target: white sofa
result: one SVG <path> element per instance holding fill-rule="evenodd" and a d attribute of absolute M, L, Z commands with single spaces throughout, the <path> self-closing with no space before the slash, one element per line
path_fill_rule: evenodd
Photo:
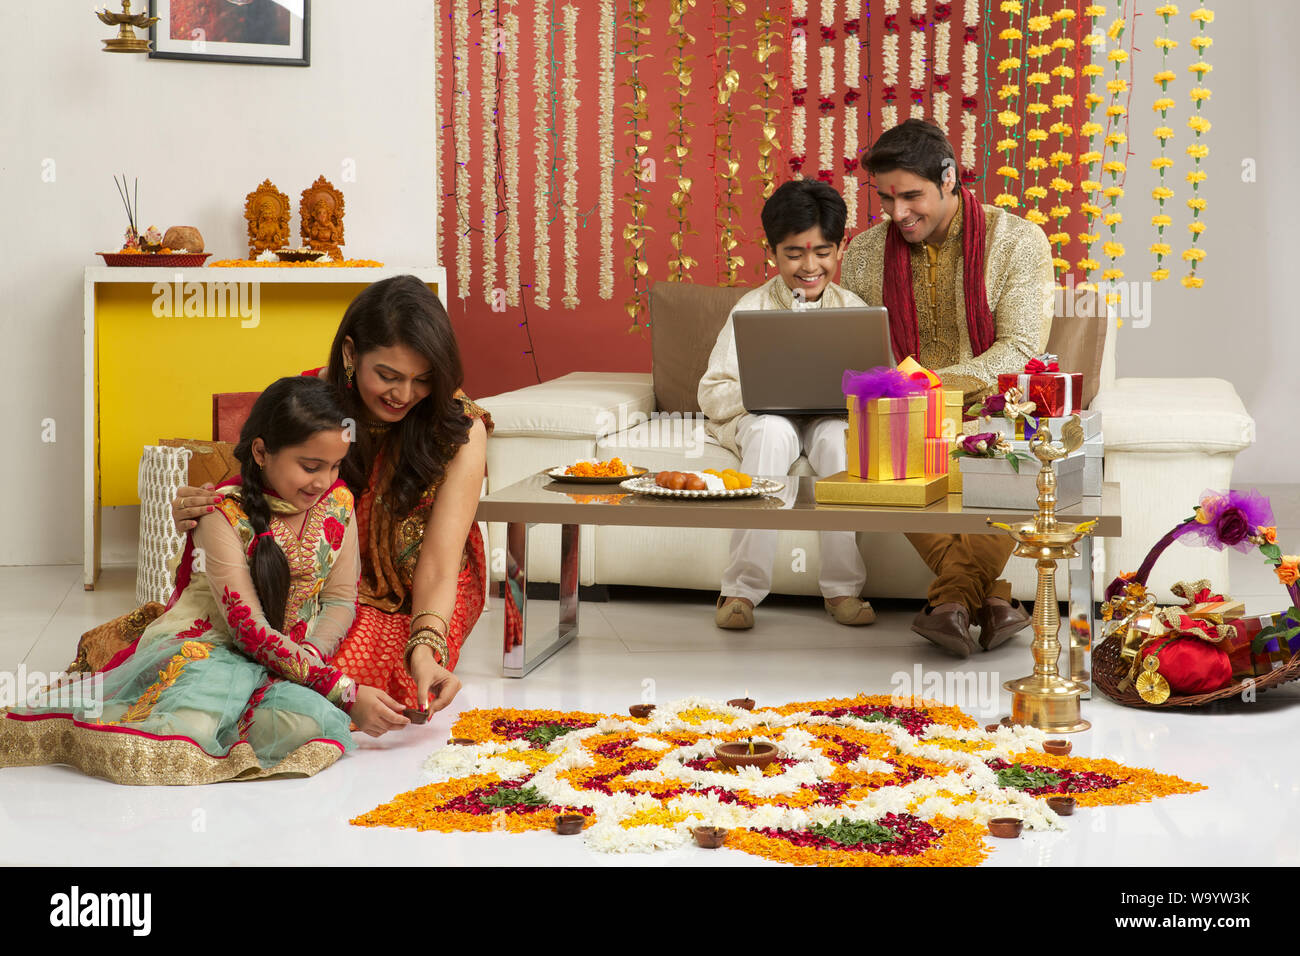
<path fill-rule="evenodd" d="M 1136 569 L 1152 543 L 1191 512 L 1203 489 L 1227 489 L 1235 456 L 1253 441 L 1253 424 L 1231 384 L 1220 379 L 1115 379 L 1115 322 L 1109 321 L 1102 355 L 1099 391 L 1090 407 L 1102 410 L 1105 457 L 1104 480 L 1121 484 L 1123 536 L 1109 539 L 1094 557 L 1095 597 L 1116 572 Z M 480 399 L 496 423 L 487 451 L 489 491 L 500 489 L 540 470 L 582 459 L 619 457 L 651 469 L 695 470 L 739 467 L 737 458 L 706 435 L 702 417 L 656 415 L 653 381 L 650 373 L 574 372 L 540 384 Z M 717 590 L 727 558 L 730 532 L 716 529 L 597 527 L 582 530 L 580 583 Z M 924 598 L 932 575 L 902 535 L 861 533 L 858 542 L 868 568 L 865 597 Z M 773 593 L 817 595 L 818 542 L 816 533 L 781 532 L 773 578 Z M 1164 601 L 1173 600 L 1167 588 L 1176 581 L 1207 577 L 1222 591 L 1231 592 L 1226 553 L 1176 546 L 1162 557 L 1151 580 Z M 545 529 L 530 552 L 530 582 L 558 581 L 558 531 Z M 1033 563 L 1012 557 L 1006 572 L 1016 598 L 1033 599 L 1036 583 Z M 491 553 L 503 554 L 504 527 L 490 526 Z M 799 458 L 791 474 L 812 475 L 806 459 Z M 1058 576 L 1058 594 L 1068 594 L 1064 565 Z"/>

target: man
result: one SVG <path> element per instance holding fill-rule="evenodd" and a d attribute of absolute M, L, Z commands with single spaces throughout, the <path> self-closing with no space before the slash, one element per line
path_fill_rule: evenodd
<path fill-rule="evenodd" d="M 962 388 L 967 403 L 993 393 L 998 373 L 1021 372 L 1026 362 L 1044 350 L 1050 330 L 1054 284 L 1049 241 L 1041 228 L 996 206 L 980 205 L 971 191 L 960 186 L 953 148 L 936 125 L 913 118 L 882 134 L 865 158 L 864 167 L 874 180 L 887 220 L 858 235 L 850 244 L 843 263 L 842 283 L 870 305 L 887 307 L 896 361 L 910 355 L 940 376 L 946 388 Z M 909 534 L 908 538 L 935 575 L 927 605 L 913 621 L 913 631 L 962 658 L 976 649 L 969 627 L 980 625 L 979 645 L 987 651 L 1007 641 L 1029 623 L 1029 616 L 999 577 L 1015 545 L 1008 535 L 959 535 Z"/>

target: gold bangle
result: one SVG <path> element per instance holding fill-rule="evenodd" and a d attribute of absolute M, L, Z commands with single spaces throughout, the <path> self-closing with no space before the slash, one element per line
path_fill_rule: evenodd
<path fill-rule="evenodd" d="M 404 662 L 406 669 L 410 674 L 412 652 L 417 646 L 428 646 L 434 654 L 435 662 L 444 667 L 449 658 L 449 651 L 446 637 L 429 628 L 418 632 L 408 641 L 404 655 Z"/>
<path fill-rule="evenodd" d="M 411 618 L 412 627 L 414 628 L 414 622 L 420 618 L 426 616 L 432 616 L 438 619 L 443 625 L 446 632 L 449 632 L 450 628 L 449 621 L 436 611 L 422 611 L 413 615 Z"/>

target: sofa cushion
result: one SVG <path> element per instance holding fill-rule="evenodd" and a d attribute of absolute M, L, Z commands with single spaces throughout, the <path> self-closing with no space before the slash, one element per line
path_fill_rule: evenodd
<path fill-rule="evenodd" d="M 495 426 L 494 437 L 541 436 L 560 438 L 598 438 L 615 433 L 645 420 L 652 413 L 654 397 L 649 374 L 628 372 L 573 372 L 552 380 L 479 400 L 479 404 L 491 413 Z"/>
<path fill-rule="evenodd" d="M 673 282 L 658 282 L 651 288 L 649 297 L 654 393 L 657 411 L 696 413 L 701 411 L 697 396 L 699 383 L 708 366 L 708 360 L 719 333 L 734 305 L 750 289 L 743 287 L 722 287 Z"/>
<path fill-rule="evenodd" d="M 1152 452 L 1165 453 L 1194 452 L 1210 454 L 1238 453 L 1254 442 L 1254 423 L 1231 384 L 1225 380 L 1212 378 L 1120 378 L 1114 386 L 1099 394 L 1092 407 L 1103 413 L 1106 452 Z"/>
<path fill-rule="evenodd" d="M 1058 356 L 1060 368 L 1065 372 L 1080 372 L 1083 377 L 1082 408 L 1088 409 L 1100 389 L 1103 354 L 1109 320 L 1102 295 L 1089 291 L 1072 290 L 1067 293 L 1059 293 L 1047 347 L 1047 351 Z M 1073 300 L 1066 298 L 1072 294 Z"/>

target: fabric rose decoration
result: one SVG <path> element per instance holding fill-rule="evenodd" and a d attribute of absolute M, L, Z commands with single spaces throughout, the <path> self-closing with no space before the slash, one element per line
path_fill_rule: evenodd
<path fill-rule="evenodd" d="M 996 433 L 980 433 L 975 435 L 963 437 L 960 443 L 963 449 L 968 455 L 977 456 L 989 456 L 997 446 L 1000 436 Z"/>
<path fill-rule="evenodd" d="M 983 413 L 987 415 L 1001 414 L 1006 408 L 1007 400 L 1005 395 L 992 395 L 984 400 L 983 405 Z"/>
<path fill-rule="evenodd" d="M 1224 494 L 1205 491 L 1194 513 L 1194 521 L 1188 530 L 1201 538 L 1203 544 L 1216 550 L 1232 547 L 1243 552 L 1249 552 L 1256 544 L 1250 540 L 1253 532 L 1270 527 L 1274 519 L 1269 500 L 1256 491 L 1242 492 L 1232 490 Z"/>
<path fill-rule="evenodd" d="M 1284 586 L 1291 587 L 1300 579 L 1300 556 L 1294 555 L 1283 555 L 1279 564 L 1276 569 L 1277 576 Z"/>
<path fill-rule="evenodd" d="M 327 517 L 324 522 L 323 532 L 324 536 L 329 543 L 332 550 L 338 550 L 341 546 L 345 531 L 344 525 L 336 519 L 332 517 Z"/>

